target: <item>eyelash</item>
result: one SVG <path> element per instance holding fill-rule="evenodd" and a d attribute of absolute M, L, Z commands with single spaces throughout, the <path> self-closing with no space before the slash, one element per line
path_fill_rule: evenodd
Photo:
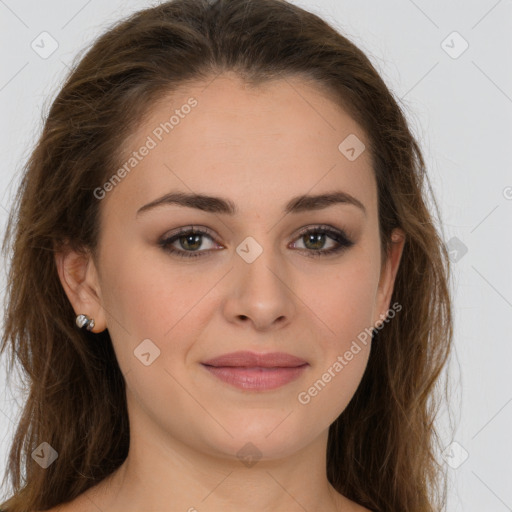
<path fill-rule="evenodd" d="M 327 234 L 329 238 L 338 243 L 338 246 L 327 250 L 323 249 L 318 250 L 300 249 L 307 252 L 309 257 L 328 256 L 340 252 L 353 246 L 354 242 L 349 239 L 343 231 L 336 230 L 326 225 L 321 225 L 310 228 L 303 229 L 298 235 L 297 240 L 309 234 Z M 207 230 L 196 229 L 192 226 L 189 227 L 181 228 L 178 232 L 169 237 L 163 239 L 158 242 L 162 249 L 167 252 L 183 258 L 203 257 L 203 255 L 209 251 L 183 251 L 174 248 L 170 245 L 186 235 L 203 235 L 208 237 L 214 241 L 212 236 Z"/>

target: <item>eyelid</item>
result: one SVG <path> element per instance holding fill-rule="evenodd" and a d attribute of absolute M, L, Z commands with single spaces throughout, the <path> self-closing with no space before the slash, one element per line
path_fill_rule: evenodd
<path fill-rule="evenodd" d="M 187 226 L 181 227 L 171 231 L 162 236 L 160 240 L 164 241 L 179 235 L 188 233 L 193 232 L 197 232 L 198 234 L 202 234 L 206 233 L 213 238 L 217 235 L 210 229 L 204 226 L 198 225 L 189 225 Z"/>

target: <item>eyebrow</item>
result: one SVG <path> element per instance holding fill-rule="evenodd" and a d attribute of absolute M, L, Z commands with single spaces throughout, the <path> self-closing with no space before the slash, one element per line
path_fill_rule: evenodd
<path fill-rule="evenodd" d="M 184 207 L 199 209 L 206 212 L 220 214 L 234 215 L 238 213 L 237 205 L 228 199 L 201 194 L 178 192 L 171 192 L 154 200 L 138 209 L 136 216 L 144 212 L 147 212 L 163 205 L 178 205 Z M 319 210 L 339 204 L 344 204 L 356 206 L 366 215 L 366 209 L 362 202 L 346 192 L 340 191 L 333 192 L 316 195 L 302 195 L 294 197 L 284 206 L 284 214 Z"/>

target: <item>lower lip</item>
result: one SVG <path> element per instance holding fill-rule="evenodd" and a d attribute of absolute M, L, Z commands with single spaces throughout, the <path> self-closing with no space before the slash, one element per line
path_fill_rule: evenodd
<path fill-rule="evenodd" d="M 221 380 L 240 389 L 262 391 L 276 389 L 298 378 L 305 370 L 309 364 L 296 367 L 263 368 L 261 367 L 256 368 L 238 367 L 218 367 L 203 365 L 209 372 Z"/>

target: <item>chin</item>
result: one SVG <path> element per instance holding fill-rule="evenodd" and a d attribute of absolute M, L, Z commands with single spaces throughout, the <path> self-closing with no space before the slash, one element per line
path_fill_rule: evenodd
<path fill-rule="evenodd" d="M 230 458 L 234 456 L 241 459 L 245 457 L 264 460 L 280 459 L 292 455 L 314 440 L 320 434 L 316 432 L 307 432 L 297 422 L 297 418 L 293 412 L 274 412 L 265 415 L 258 411 L 243 415 L 239 422 L 235 421 L 221 423 L 234 437 L 229 436 L 222 428 L 219 432 L 219 436 L 212 436 L 210 430 L 205 440 L 217 454 Z"/>

